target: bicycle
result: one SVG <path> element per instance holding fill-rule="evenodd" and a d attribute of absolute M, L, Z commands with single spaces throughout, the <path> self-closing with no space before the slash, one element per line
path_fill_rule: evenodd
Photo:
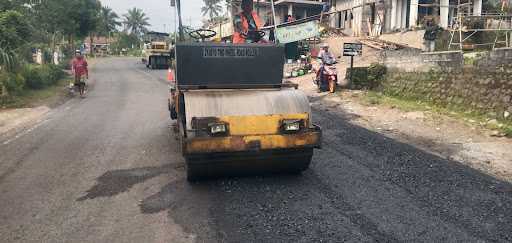
<path fill-rule="evenodd" d="M 70 82 L 69 87 L 68 86 L 69 90 L 71 96 L 75 96 L 76 93 L 79 93 L 82 98 L 85 98 L 85 94 L 87 90 L 87 80 L 86 78 L 82 76 L 80 79 L 80 81 L 78 83 Z"/>

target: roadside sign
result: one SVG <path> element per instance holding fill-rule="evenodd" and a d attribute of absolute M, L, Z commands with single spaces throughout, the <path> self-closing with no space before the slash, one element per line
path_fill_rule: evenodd
<path fill-rule="evenodd" d="M 362 54 L 362 44 L 360 43 L 344 43 L 343 50 L 343 56 L 361 56 Z"/>
<path fill-rule="evenodd" d="M 311 21 L 299 24 L 288 26 L 281 27 L 277 27 L 276 31 L 276 35 L 278 42 L 284 44 L 294 42 L 314 37 L 319 35 L 319 30 L 318 23 L 315 19 L 315 21 Z"/>

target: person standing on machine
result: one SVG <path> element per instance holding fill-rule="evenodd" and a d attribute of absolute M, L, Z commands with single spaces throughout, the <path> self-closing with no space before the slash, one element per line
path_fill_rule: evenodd
<path fill-rule="evenodd" d="M 241 9 L 242 7 L 242 12 L 235 16 L 233 21 L 234 25 L 233 44 L 253 43 L 258 42 L 261 38 L 258 33 L 261 27 L 263 27 L 263 23 L 255 11 L 253 11 L 253 0 L 242 0 Z"/>

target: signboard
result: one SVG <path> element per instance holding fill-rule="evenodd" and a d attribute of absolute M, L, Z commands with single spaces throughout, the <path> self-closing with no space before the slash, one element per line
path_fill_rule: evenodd
<path fill-rule="evenodd" d="M 312 21 L 295 25 L 280 27 L 276 28 L 276 37 L 279 42 L 284 44 L 306 39 L 314 37 L 319 35 L 318 21 L 314 20 L 316 21 Z"/>
<path fill-rule="evenodd" d="M 358 56 L 362 55 L 362 44 L 360 43 L 344 43 L 343 50 L 343 56 Z"/>
<path fill-rule="evenodd" d="M 204 47 L 203 50 L 203 57 L 206 58 L 252 58 L 257 57 L 259 53 L 257 48 L 239 47 Z"/>

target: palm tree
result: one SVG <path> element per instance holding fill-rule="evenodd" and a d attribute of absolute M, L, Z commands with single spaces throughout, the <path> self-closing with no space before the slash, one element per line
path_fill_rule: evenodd
<path fill-rule="evenodd" d="M 0 42 L 0 74 L 3 72 L 8 72 L 13 70 L 17 64 L 17 57 L 15 52 L 9 48 L 7 48 L 4 44 L 3 46 L 3 42 Z M 8 95 L 7 89 L 4 83 L 0 79 L 0 97 L 4 97 Z"/>
<path fill-rule="evenodd" d="M 118 21 L 119 17 L 111 8 L 107 7 L 102 7 L 100 15 L 101 20 L 100 33 L 104 35 L 108 35 L 113 32 L 117 31 L 117 27 L 121 26 L 121 22 Z"/>
<path fill-rule="evenodd" d="M 8 48 L 4 43 L 5 42 L 0 42 L 0 71 L 10 71 L 16 67 L 17 63 L 17 56 L 15 52 L 12 48 Z"/>
<path fill-rule="evenodd" d="M 227 15 L 228 19 L 231 15 L 235 14 L 233 12 L 234 9 L 237 9 L 240 4 L 240 1 L 234 0 L 225 0 L 226 10 Z"/>
<path fill-rule="evenodd" d="M 127 14 L 123 15 L 124 18 L 123 23 L 125 27 L 125 30 L 131 32 L 129 33 L 133 34 L 140 36 L 149 30 L 146 28 L 150 26 L 149 21 L 149 17 L 147 17 L 145 13 L 140 9 L 136 8 L 135 8 L 128 10 Z"/>
<path fill-rule="evenodd" d="M 210 20 L 214 19 L 214 18 L 219 16 L 222 11 L 221 0 L 203 0 L 205 5 L 201 9 L 203 16 L 207 16 L 208 15 Z"/>

